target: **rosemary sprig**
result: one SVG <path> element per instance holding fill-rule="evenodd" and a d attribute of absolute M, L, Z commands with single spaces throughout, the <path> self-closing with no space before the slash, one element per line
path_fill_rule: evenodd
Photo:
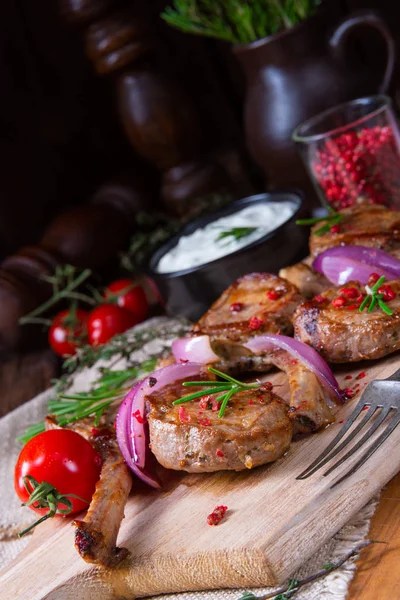
<path fill-rule="evenodd" d="M 359 312 L 363 312 L 364 309 L 368 306 L 367 312 L 371 313 L 376 305 L 377 303 L 381 310 L 390 316 L 393 315 L 393 312 L 387 305 L 383 300 L 383 294 L 378 292 L 378 290 L 385 281 L 385 276 L 381 276 L 378 280 L 372 287 L 366 286 L 367 295 L 364 299 L 359 308 Z"/>
<path fill-rule="evenodd" d="M 252 233 L 257 230 L 257 227 L 233 227 L 233 228 L 220 232 L 217 238 L 217 242 L 218 241 L 228 238 L 232 238 L 227 241 L 230 243 L 236 240 L 237 241 L 243 238 L 248 236 Z"/>
<path fill-rule="evenodd" d="M 204 387 L 205 391 L 198 391 L 178 399 L 173 402 L 173 405 L 179 405 L 202 397 L 217 394 L 221 394 L 216 399 L 221 402 L 220 409 L 218 413 L 218 418 L 222 418 L 224 414 L 227 404 L 234 394 L 245 390 L 256 389 L 260 387 L 261 383 L 246 384 L 212 367 L 208 367 L 208 371 L 220 377 L 224 381 L 196 381 L 184 382 L 182 385 L 186 387 L 193 386 Z"/>
<path fill-rule="evenodd" d="M 57 419 L 57 422 L 61 427 L 87 417 L 94 417 L 94 426 L 97 425 L 101 417 L 113 403 L 123 399 L 135 380 L 142 378 L 154 370 L 157 359 L 151 358 L 131 368 L 122 370 L 105 370 L 89 391 L 72 394 L 58 394 L 56 398 L 50 399 L 48 403 L 48 412 Z M 16 440 L 26 443 L 31 438 L 45 430 L 44 422 L 29 427 L 23 435 L 19 436 Z"/>
<path fill-rule="evenodd" d="M 344 218 L 344 214 L 329 209 L 330 214 L 326 216 L 322 217 L 301 219 L 296 221 L 296 225 L 314 225 L 321 222 L 325 223 L 323 226 L 317 229 L 313 233 L 313 235 L 321 236 L 322 235 L 329 232 L 331 227 L 340 223 Z"/>
<path fill-rule="evenodd" d="M 372 544 L 381 543 L 386 543 L 386 542 L 375 540 L 369 540 L 358 545 L 352 550 L 336 562 L 330 562 L 322 567 L 320 571 L 307 577 L 302 580 L 290 579 L 287 584 L 274 592 L 258 596 L 248 591 L 237 600 L 288 600 L 294 596 L 300 589 L 306 585 L 322 578 L 328 574 L 338 569 L 344 564 L 350 560 L 357 557 L 362 549 Z"/>
<path fill-rule="evenodd" d="M 103 412 L 115 401 L 119 399 L 133 383 L 135 379 L 143 376 L 154 369 L 156 359 L 163 351 L 159 350 L 155 356 L 139 364 L 131 359 L 131 355 L 153 340 L 158 339 L 163 345 L 164 349 L 169 346 L 169 340 L 179 337 L 187 333 L 189 327 L 185 321 L 180 321 L 172 325 L 150 327 L 147 325 L 115 337 L 107 344 L 96 347 L 86 346 L 79 348 L 76 356 L 66 359 L 63 364 L 63 368 L 68 372 L 53 382 L 55 397 L 49 400 L 48 411 L 60 419 L 62 423 L 72 422 L 84 416 L 92 416 L 98 420 Z M 108 368 L 102 368 L 100 377 L 96 380 L 89 390 L 75 394 L 68 394 L 64 393 L 71 387 L 75 374 L 101 360 L 112 361 Z M 24 443 L 45 430 L 44 422 L 30 426 L 17 440 Z M 113 369 L 113 365 L 123 359 L 126 359 L 126 369 L 120 370 Z M 64 395 L 75 396 L 64 400 Z"/>

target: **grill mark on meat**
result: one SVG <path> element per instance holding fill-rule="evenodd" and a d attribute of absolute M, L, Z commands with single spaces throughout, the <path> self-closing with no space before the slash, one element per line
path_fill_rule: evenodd
<path fill-rule="evenodd" d="M 251 273 L 235 281 L 213 304 L 207 312 L 192 329 L 192 335 L 209 335 L 212 343 L 219 340 L 229 340 L 233 342 L 242 342 L 247 340 L 251 337 L 265 333 L 279 333 L 289 335 L 294 331 L 291 318 L 294 310 L 301 301 L 302 297 L 296 287 L 289 282 L 273 274 L 263 273 Z M 255 318 L 260 319 L 261 323 L 255 330 L 249 326 L 250 320 Z M 276 299 L 268 299 L 268 292 L 274 292 L 278 295 Z M 231 311 L 230 307 L 237 305 L 241 308 L 237 311 Z"/>
<path fill-rule="evenodd" d="M 372 360 L 381 358 L 400 349 L 400 280 L 388 282 L 396 294 L 396 298 L 388 303 L 394 314 L 390 316 L 385 314 L 377 305 L 370 314 L 365 310 L 361 313 L 357 310 L 346 310 L 346 308 L 337 308 L 332 305 L 332 300 L 338 296 L 340 287 L 333 287 L 322 293 L 322 297 L 326 299 L 326 303 L 317 303 L 312 300 L 299 305 L 294 315 L 295 337 L 300 340 L 313 346 L 328 362 L 339 363 L 354 362 L 362 360 Z M 354 287 L 360 292 L 365 292 L 364 288 L 357 282 L 348 282 L 345 287 Z"/>
<path fill-rule="evenodd" d="M 334 233 L 329 232 L 322 235 L 313 235 L 313 233 L 321 224 L 316 225 L 311 229 L 310 244 L 310 253 L 314 257 L 330 247 L 341 245 L 359 245 L 379 248 L 394 254 L 399 253 L 400 247 L 400 211 L 389 210 L 385 207 L 373 205 L 368 206 L 362 205 L 345 209 L 341 213 L 345 215 L 340 224 L 340 233 Z"/>

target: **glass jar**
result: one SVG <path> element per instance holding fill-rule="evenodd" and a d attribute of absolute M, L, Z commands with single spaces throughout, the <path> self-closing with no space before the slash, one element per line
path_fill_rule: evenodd
<path fill-rule="evenodd" d="M 360 204 L 380 204 L 400 210 L 400 135 L 389 97 L 381 95 L 351 101 L 328 110 L 306 121 L 293 132 L 293 139 L 297 144 L 305 164 L 323 203 L 336 210 Z"/>

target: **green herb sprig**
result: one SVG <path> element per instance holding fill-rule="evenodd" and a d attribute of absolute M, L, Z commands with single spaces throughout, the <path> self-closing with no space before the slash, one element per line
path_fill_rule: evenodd
<path fill-rule="evenodd" d="M 91 277 L 92 272 L 89 268 L 82 271 L 71 265 L 67 264 L 57 266 L 53 276 L 45 276 L 41 279 L 52 285 L 52 296 L 46 301 L 29 313 L 19 319 L 20 325 L 31 324 L 43 324 L 49 326 L 52 320 L 41 317 L 41 316 L 63 300 L 67 299 L 75 302 L 82 301 L 92 306 L 96 305 L 96 299 L 78 289 Z"/>
<path fill-rule="evenodd" d="M 309 225 L 313 225 L 324 222 L 323 226 L 313 231 L 313 235 L 321 236 L 330 231 L 330 228 L 338 224 L 343 220 L 345 215 L 329 209 L 330 214 L 326 216 L 322 217 L 301 219 L 296 221 L 296 225 L 302 225 L 300 226 Z"/>
<path fill-rule="evenodd" d="M 220 232 L 217 238 L 217 242 L 224 239 L 229 238 L 228 243 L 230 243 L 236 240 L 237 241 L 243 238 L 247 237 L 255 231 L 257 230 L 257 227 L 236 227 Z"/>
<path fill-rule="evenodd" d="M 236 0 L 174 0 L 172 7 L 167 7 L 161 16 L 169 25 L 188 33 L 221 39 L 230 42 L 243 44 L 252 42 L 289 28 L 304 20 L 315 12 L 320 0 L 249 0 L 243 3 Z"/>
<path fill-rule="evenodd" d="M 62 494 L 51 484 L 45 481 L 40 483 L 30 475 L 26 475 L 23 479 L 25 489 L 29 495 L 28 500 L 21 505 L 28 506 L 34 505 L 39 508 L 48 509 L 48 512 L 39 519 L 18 534 L 18 537 L 21 537 L 49 518 L 53 518 L 56 514 L 67 515 L 71 513 L 73 507 L 70 498 L 78 499 L 88 504 L 89 501 L 74 494 Z"/>
<path fill-rule="evenodd" d="M 156 360 L 162 351 L 142 363 L 132 360 L 131 355 L 156 338 L 162 342 L 165 349 L 170 346 L 168 340 L 183 336 L 189 330 L 189 325 L 183 320 L 172 325 L 149 327 L 138 327 L 134 330 L 114 337 L 110 342 L 102 346 L 94 347 L 90 346 L 79 348 L 76 356 L 71 357 L 64 361 L 63 367 L 67 372 L 61 377 L 53 381 L 55 396 L 48 401 L 48 413 L 56 416 L 59 424 L 71 423 L 85 416 L 92 416 L 98 421 L 104 412 L 115 402 L 119 400 L 137 379 L 142 377 L 154 370 Z M 75 375 L 92 366 L 99 360 L 112 361 L 108 368 L 101 368 L 101 374 L 87 391 L 74 394 L 66 393 L 71 386 Z M 45 430 L 45 424 L 42 422 L 31 426 L 16 440 L 25 443 Z M 122 370 L 115 370 L 113 365 L 123 359 L 126 360 L 126 368 Z"/>
<path fill-rule="evenodd" d="M 393 312 L 387 305 L 383 300 L 383 294 L 378 292 L 378 290 L 385 281 L 385 276 L 381 276 L 378 280 L 370 289 L 370 293 L 368 293 L 361 304 L 359 308 L 359 312 L 363 312 L 364 309 L 368 306 L 367 312 L 371 313 L 376 305 L 377 303 L 381 310 L 389 316 L 393 315 Z"/>
<path fill-rule="evenodd" d="M 72 394 L 58 394 L 56 398 L 50 399 L 48 403 L 48 412 L 56 418 L 58 424 L 62 427 L 87 417 L 93 417 L 95 426 L 97 426 L 101 417 L 110 407 L 114 403 L 123 399 L 135 380 L 142 378 L 155 369 L 157 358 L 152 358 L 126 370 L 105 370 L 89 391 Z M 45 423 L 40 423 L 30 426 L 17 440 L 24 443 L 45 430 Z"/>
<path fill-rule="evenodd" d="M 237 393 L 245 390 L 258 389 L 262 384 L 258 383 L 248 384 L 241 382 L 226 374 L 212 367 L 208 367 L 208 371 L 220 377 L 224 381 L 193 381 L 185 382 L 181 385 L 187 387 L 193 386 L 204 387 L 205 391 L 199 391 L 188 395 L 178 399 L 173 402 L 173 405 L 177 405 L 191 401 L 206 396 L 217 394 L 216 400 L 221 403 L 220 409 L 218 413 L 218 418 L 222 418 L 224 414 L 227 405 L 231 398 Z"/>
<path fill-rule="evenodd" d="M 371 545 L 372 544 L 385 544 L 386 542 L 375 540 L 369 540 L 358 545 L 341 558 L 335 562 L 330 562 L 323 566 L 321 570 L 301 580 L 294 579 L 290 579 L 287 584 L 274 592 L 261 595 L 256 595 L 251 592 L 247 592 L 237 600 L 288 600 L 296 595 L 301 588 L 313 582 L 325 577 L 330 573 L 340 568 L 342 565 L 351 560 L 358 557 L 362 549 Z"/>

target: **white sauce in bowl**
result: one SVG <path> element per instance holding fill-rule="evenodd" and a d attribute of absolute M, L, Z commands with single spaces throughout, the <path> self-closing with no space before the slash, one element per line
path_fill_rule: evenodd
<path fill-rule="evenodd" d="M 218 219 L 201 228 L 196 229 L 193 233 L 181 237 L 176 245 L 161 257 L 156 267 L 157 273 L 173 273 L 177 271 L 189 269 L 212 261 L 232 253 L 251 244 L 287 221 L 299 207 L 295 202 L 287 201 L 280 202 L 264 202 L 254 203 L 232 214 Z M 233 228 L 257 228 L 238 240 L 231 236 L 218 240 L 219 235 Z"/>

